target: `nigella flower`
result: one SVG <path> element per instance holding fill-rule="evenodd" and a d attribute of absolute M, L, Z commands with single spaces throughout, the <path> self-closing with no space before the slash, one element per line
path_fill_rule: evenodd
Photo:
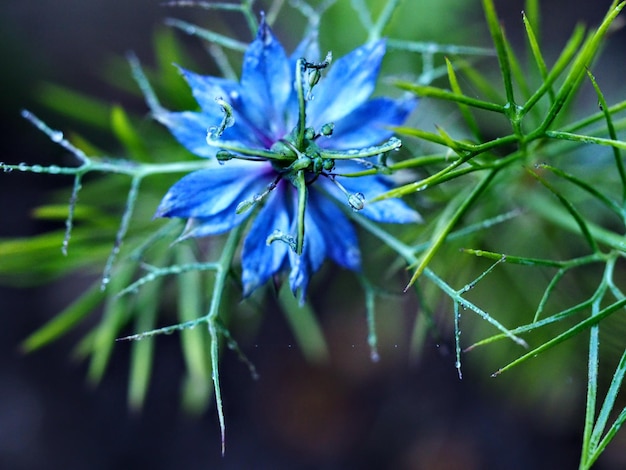
<path fill-rule="evenodd" d="M 390 189 L 390 181 L 381 175 L 354 177 L 340 176 L 365 169 L 371 158 L 400 147 L 400 140 L 393 138 L 389 126 L 400 125 L 416 105 L 415 100 L 370 99 L 385 51 L 385 41 L 375 41 L 358 48 L 329 66 L 330 58 L 322 62 L 309 62 L 317 47 L 314 40 L 305 41 L 290 58 L 267 24 L 262 21 L 256 38 L 245 52 L 240 82 L 182 71 L 200 107 L 200 111 L 171 112 L 159 111 L 156 116 L 186 148 L 200 157 L 215 159 L 220 163 L 187 175 L 170 188 L 157 210 L 157 216 L 186 218 L 190 220 L 182 237 L 201 237 L 225 232 L 242 223 L 253 213 L 257 212 L 243 244 L 242 257 L 242 281 L 245 296 L 283 270 L 290 269 L 289 282 L 294 295 L 299 289 L 302 302 L 311 276 L 327 257 L 342 267 L 355 271 L 360 269 L 361 260 L 356 233 L 341 206 L 350 207 L 376 222 L 405 223 L 420 221 L 420 215 L 400 200 L 391 199 L 367 205 L 367 200 Z"/>

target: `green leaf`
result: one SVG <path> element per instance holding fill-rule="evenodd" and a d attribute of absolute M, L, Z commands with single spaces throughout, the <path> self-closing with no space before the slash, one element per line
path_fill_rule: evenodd
<path fill-rule="evenodd" d="M 606 100 L 593 74 L 588 70 L 586 71 L 596 92 L 601 110 L 604 114 L 607 125 L 607 129 L 611 140 L 617 141 L 618 139 L 612 117 Z M 618 147 L 612 146 L 616 166 L 622 185 L 622 202 L 626 202 L 626 171 L 622 159 L 620 150 Z M 626 218 L 622 219 L 626 221 Z"/>
<path fill-rule="evenodd" d="M 412 92 L 421 97 L 431 97 L 449 101 L 477 108 L 504 114 L 505 112 L 505 107 L 501 105 L 473 98 L 457 93 L 431 86 L 420 85 L 398 80 L 395 85 L 400 88 Z"/>
<path fill-rule="evenodd" d="M 121 336 L 121 330 L 132 318 L 131 313 L 131 300 L 125 297 L 117 297 L 117 292 L 130 281 L 137 265 L 133 263 L 126 263 L 114 272 L 107 288 L 107 292 L 103 315 L 98 325 L 94 327 L 90 341 L 86 346 L 91 355 L 88 373 L 88 378 L 90 382 L 95 384 L 99 383 L 105 372 L 117 338 Z"/>
<path fill-rule="evenodd" d="M 478 142 L 483 140 L 477 123 L 468 106 L 462 103 L 458 103 L 459 109 L 468 127 Z M 448 58 L 445 59 L 448 72 L 448 76 L 452 92 L 458 95 L 462 95 L 463 94 L 458 82 L 457 75 L 451 63 Z"/>
<path fill-rule="evenodd" d="M 600 251 L 595 239 L 590 231 L 586 221 L 572 203 L 544 178 L 535 172 L 529 171 L 529 173 L 558 198 L 561 203 L 571 215 L 578 225 L 583 236 L 591 248 L 592 252 L 597 253 Z"/>
<path fill-rule="evenodd" d="M 141 162 L 149 162 L 151 159 L 144 141 L 140 135 L 136 131 L 131 123 L 130 118 L 122 107 L 117 105 L 112 107 L 111 112 L 111 127 L 114 134 L 124 147 L 129 154 L 135 160 Z"/>
<path fill-rule="evenodd" d="M 102 244 L 100 238 L 112 235 L 107 231 L 97 231 L 85 229 L 76 229 L 68 257 L 62 255 L 61 249 L 65 235 L 64 231 L 59 231 L 48 233 L 25 239 L 8 239 L 0 240 L 0 278 L 3 282 L 15 285 L 27 286 L 40 284 L 57 278 L 78 268 L 96 265 L 104 259 L 110 248 Z"/>
<path fill-rule="evenodd" d="M 42 347 L 59 338 L 75 327 L 104 300 L 105 295 L 99 288 L 99 282 L 97 282 L 68 307 L 54 316 L 51 320 L 27 337 L 21 344 L 21 349 L 25 352 L 30 353 Z"/>
<path fill-rule="evenodd" d="M 483 0 L 483 6 L 490 33 L 495 46 L 501 73 L 504 84 L 505 93 L 507 98 L 507 102 L 512 108 L 515 103 L 509 56 L 510 45 L 506 39 L 502 28 L 499 22 L 494 5 L 492 0 Z"/>
<path fill-rule="evenodd" d="M 129 406 L 132 410 L 140 410 L 143 406 L 148 389 L 154 360 L 155 337 L 149 337 L 142 340 L 131 342 L 131 352 L 129 376 L 128 400 Z M 135 331 L 139 333 L 152 330 L 155 326 L 160 304 L 160 294 L 164 278 L 160 278 L 148 285 L 137 294 L 134 307 L 136 311 L 135 318 Z M 169 254 L 167 251 L 160 256 L 159 263 L 165 263 Z"/>
<path fill-rule="evenodd" d="M 455 227 L 461 218 L 465 215 L 475 202 L 485 191 L 497 173 L 497 169 L 489 172 L 472 190 L 467 196 L 459 198 L 460 202 L 457 208 L 451 203 L 446 209 L 450 213 L 449 217 L 440 217 L 439 228 L 435 232 L 431 238 L 431 243 L 428 249 L 420 256 L 418 264 L 409 282 L 405 288 L 405 291 L 415 282 L 425 269 L 445 241 L 447 237 Z"/>
<path fill-rule="evenodd" d="M 556 118 L 577 91 L 586 69 L 591 66 L 591 63 L 597 54 L 604 39 L 613 21 L 622 10 L 626 2 L 619 3 L 615 0 L 610 9 L 600 25 L 591 36 L 587 39 L 576 57 L 568 74 L 564 82 L 557 93 L 555 100 L 544 121 L 540 127 L 546 131 L 552 125 Z"/>
<path fill-rule="evenodd" d="M 578 323 L 574 326 L 532 350 L 495 372 L 492 376 L 497 376 L 513 367 L 533 358 L 559 344 L 592 327 L 608 316 L 622 309 L 626 306 L 626 299 L 623 299 L 608 306 L 601 310 L 595 315 L 588 318 Z"/>
<path fill-rule="evenodd" d="M 196 414 L 204 411 L 211 395 L 211 366 L 208 360 L 208 339 L 206 329 L 201 328 L 181 330 L 181 344 L 187 371 L 185 381 L 183 385 L 183 407 L 189 412 Z M 180 322 L 189 322 L 203 316 L 203 310 L 202 301 L 205 288 L 202 283 L 202 274 L 198 271 L 191 271 L 177 275 L 178 293 L 178 313 Z M 176 246 L 176 264 L 190 264 L 196 261 L 191 249 L 187 246 L 180 244 Z"/>
<path fill-rule="evenodd" d="M 63 115 L 79 122 L 85 124 L 101 129 L 108 129 L 109 123 L 110 108 L 109 104 L 100 100 L 65 87 L 48 83 L 43 83 L 36 93 L 39 101 L 44 105 Z"/>

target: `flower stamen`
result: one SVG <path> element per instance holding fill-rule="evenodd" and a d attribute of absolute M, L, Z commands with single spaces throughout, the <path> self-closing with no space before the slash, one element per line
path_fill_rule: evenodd
<path fill-rule="evenodd" d="M 335 175 L 322 173 L 323 175 L 329 178 L 341 191 L 346 197 L 347 201 L 351 208 L 355 211 L 359 211 L 363 209 L 365 205 L 366 201 L 364 194 L 360 192 L 350 193 L 340 182 L 336 180 Z"/>
<path fill-rule="evenodd" d="M 321 77 L 321 70 L 329 66 L 332 59 L 332 55 L 330 51 L 323 62 L 319 63 L 312 63 L 303 58 L 298 59 L 296 63 L 295 78 L 295 86 L 298 97 L 298 111 L 299 111 L 295 143 L 297 148 L 302 149 L 305 139 L 306 121 L 306 100 L 310 101 L 313 97 L 312 92 L 313 87 L 318 83 Z M 307 70 L 311 70 L 308 79 L 308 89 L 305 97 L 304 86 L 304 75 Z"/>
<path fill-rule="evenodd" d="M 232 107 L 224 99 L 220 97 L 216 97 L 215 100 L 222 109 L 224 116 L 219 126 L 214 126 L 208 129 L 207 136 L 207 142 L 209 139 L 214 140 L 219 138 L 227 128 L 234 126 L 235 121 Z"/>
<path fill-rule="evenodd" d="M 266 188 L 266 190 L 259 194 L 255 194 L 252 198 L 244 200 L 237 205 L 236 210 L 236 214 L 241 214 L 247 211 L 261 201 L 275 189 L 282 178 L 282 175 L 278 175 Z"/>

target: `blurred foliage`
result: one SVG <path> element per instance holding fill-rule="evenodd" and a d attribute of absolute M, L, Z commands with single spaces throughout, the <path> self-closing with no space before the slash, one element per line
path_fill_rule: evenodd
<path fill-rule="evenodd" d="M 365 40 L 388 36 L 389 58 L 384 67 L 395 88 L 422 97 L 421 108 L 434 112 L 397 129 L 404 141 L 404 157 L 386 164 L 403 184 L 378 198 L 404 197 L 421 209 L 426 223 L 409 227 L 381 227 L 355 214 L 354 219 L 368 235 L 362 241 L 367 256 L 364 274 L 357 279 L 362 292 L 349 300 L 337 286 L 326 291 L 336 304 L 364 310 L 372 359 L 377 360 L 387 343 L 405 335 L 402 324 L 390 318 L 390 304 L 415 310 L 415 324 L 409 340 L 416 358 L 429 337 L 445 341 L 454 332 L 455 364 L 460 374 L 462 353 L 473 351 L 472 366 L 498 375 L 524 362 L 508 385 L 524 387 L 524 399 L 547 411 L 558 401 L 570 403 L 570 390 L 558 384 L 567 377 L 581 375 L 580 362 L 587 362 L 587 401 L 580 468 L 590 468 L 626 419 L 626 408 L 620 410 L 618 396 L 626 370 L 626 349 L 622 336 L 610 333 L 625 330 L 622 315 L 626 300 L 623 290 L 626 213 L 626 173 L 623 162 L 625 118 L 619 116 L 626 102 L 606 103 L 601 77 L 593 77 L 594 63 L 624 3 L 614 2 L 597 29 L 575 28 L 554 61 L 546 59 L 541 37 L 539 0 L 527 0 L 521 21 L 526 37 L 525 55 L 509 43 L 491 0 L 481 1 L 494 49 L 465 45 L 467 30 L 455 27 L 458 16 L 445 13 L 471 11 L 475 6 L 459 0 L 419 2 L 323 1 L 315 8 L 300 0 L 255 5 L 249 0 L 238 4 L 198 3 L 194 6 L 242 16 L 249 29 L 247 38 L 235 33 L 223 22 L 209 30 L 175 20 L 155 34 L 155 67 L 143 68 L 131 57 L 133 75 L 153 88 L 142 87 L 147 100 L 156 99 L 177 110 L 197 106 L 172 63 L 198 69 L 173 30 L 201 38 L 215 66 L 225 77 L 233 78 L 242 49 L 254 34 L 261 6 L 279 31 L 293 21 L 303 29 L 320 27 L 321 44 L 338 56 Z M 236 258 L 239 230 L 227 237 L 173 244 L 183 224 L 150 219 L 161 198 L 180 174 L 206 165 L 177 144 L 168 133 L 143 115 L 54 84 L 41 87 L 40 101 L 72 121 L 112 133 L 122 158 L 108 156 L 82 135 L 63 136 L 27 112 L 26 117 L 79 159 L 78 167 L 3 165 L 4 170 L 73 175 L 75 183 L 69 206 L 56 194 L 49 205 L 36 209 L 37 218 L 66 222 L 66 228 L 26 239 L 0 241 L 0 280 L 17 286 L 47 281 L 80 269 L 94 277 L 93 286 L 23 343 L 24 351 L 34 351 L 67 333 L 101 305 L 101 319 L 77 346 L 77 355 L 89 360 L 89 378 L 97 383 L 105 372 L 116 338 L 134 339 L 130 365 L 129 404 L 141 408 L 149 387 L 154 335 L 178 331 L 187 369 L 182 392 L 184 408 L 200 412 L 214 392 L 223 429 L 217 354 L 222 343 L 237 351 L 254 376 L 254 369 L 234 341 L 238 331 L 245 338 L 260 324 L 267 292 L 257 293 L 242 303 Z M 329 355 L 321 326 L 311 305 L 299 306 L 285 289 L 274 293 L 303 352 L 310 361 L 325 361 Z M 106 66 L 105 78 L 126 92 L 139 93 L 125 60 L 116 59 Z M 584 86 L 595 94 L 600 110 L 576 121 L 572 117 L 576 97 Z M 400 294 L 402 284 L 419 306 Z M 407 265 L 412 276 L 407 285 L 402 272 Z M 541 360 L 525 363 L 541 354 Z"/>

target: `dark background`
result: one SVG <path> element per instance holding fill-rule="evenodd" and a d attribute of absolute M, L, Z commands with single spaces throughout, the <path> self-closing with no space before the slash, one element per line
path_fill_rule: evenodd
<path fill-rule="evenodd" d="M 195 419 L 179 411 L 179 382 L 183 365 L 176 337 L 158 338 L 156 367 L 145 410 L 137 416 L 126 409 L 127 345 L 119 343 L 104 382 L 95 390 L 86 385 L 84 365 L 71 362 L 70 355 L 76 334 L 27 357 L 18 353 L 19 342 L 76 296 L 73 286 L 81 280 L 76 278 L 37 288 L 15 289 L 0 286 L 0 469 L 240 468 L 303 469 L 311 468 L 506 469 L 576 468 L 579 456 L 584 402 L 584 375 L 571 379 L 578 385 L 571 401 L 575 409 L 550 415 L 519 403 L 521 390 L 506 389 L 507 376 L 498 378 L 499 386 L 469 363 L 463 382 L 457 378 L 449 348 L 453 338 L 444 338 L 443 345 L 430 340 L 420 360 L 412 363 L 405 343 L 385 349 L 382 362 L 373 365 L 362 340 L 365 334 L 364 317 L 355 314 L 344 319 L 321 318 L 326 326 L 332 353 L 330 363 L 316 367 L 305 362 L 280 314 L 269 314 L 250 354 L 262 378 L 254 382 L 233 354 L 225 353 L 221 367 L 227 424 L 227 454 L 220 457 L 218 424 L 214 409 Z M 173 13 L 152 1 L 59 0 L 41 1 L 4 1 L 0 5 L 0 115 L 2 119 L 0 161 L 49 163 L 62 152 L 18 116 L 21 108 L 39 109 L 34 90 L 43 79 L 113 100 L 125 100 L 98 79 L 102 64 L 111 55 L 133 50 L 141 57 L 151 57 L 152 33 L 163 17 Z M 14 173 L 0 176 L 0 237 L 30 236 L 48 228 L 30 217 L 30 210 L 45 201 L 45 193 L 68 182 L 58 178 Z M 545 2 L 546 38 L 558 47 L 576 19 L 597 22 L 610 2 Z M 626 458 L 620 434 L 597 467 L 607 469 L 625 468 Z M 496 2 L 507 24 L 520 25 L 521 2 Z M 623 79 L 623 54 L 608 74 L 617 88 Z M 615 38 L 608 52 L 619 50 L 620 36 Z M 475 2 L 476 21 L 480 19 L 479 1 Z M 565 382 L 554 386 L 567 389 L 572 384 Z"/>

